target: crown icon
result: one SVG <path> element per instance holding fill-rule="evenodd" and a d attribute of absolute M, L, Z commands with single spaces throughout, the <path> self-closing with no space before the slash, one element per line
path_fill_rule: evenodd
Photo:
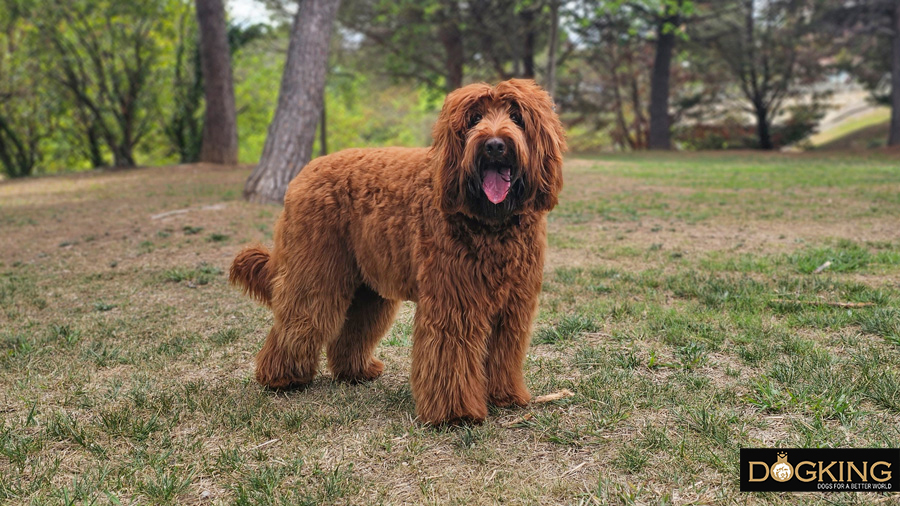
<path fill-rule="evenodd" d="M 777 455 L 779 461 L 781 461 L 786 460 L 787 456 L 787 453 L 785 452 L 778 452 Z"/>

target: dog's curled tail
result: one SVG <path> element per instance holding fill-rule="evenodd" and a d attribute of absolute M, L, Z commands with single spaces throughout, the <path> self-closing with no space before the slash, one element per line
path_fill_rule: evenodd
<path fill-rule="evenodd" d="M 271 289 L 270 254 L 268 250 L 259 244 L 245 248 L 235 258 L 231 266 L 229 279 L 231 283 L 241 286 L 244 292 L 264 304 L 271 305 Z"/>

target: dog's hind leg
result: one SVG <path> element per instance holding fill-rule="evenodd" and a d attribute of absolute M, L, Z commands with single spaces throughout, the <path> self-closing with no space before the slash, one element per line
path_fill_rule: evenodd
<path fill-rule="evenodd" d="M 315 377 L 323 345 L 333 339 L 341 329 L 357 283 L 354 267 L 338 245 L 321 245 L 329 253 L 325 254 L 308 249 L 299 251 L 285 249 L 278 274 L 273 281 L 272 306 L 274 317 L 274 324 L 256 360 L 256 378 L 259 383 L 270 388 L 280 389 L 299 386 L 309 383 Z"/>
<path fill-rule="evenodd" d="M 376 345 L 391 326 L 399 306 L 399 301 L 384 299 L 367 286 L 363 285 L 356 290 L 345 321 L 338 336 L 329 343 L 327 350 L 328 365 L 335 379 L 344 381 L 357 382 L 372 380 L 380 376 L 383 371 L 384 364 L 373 355 Z"/>

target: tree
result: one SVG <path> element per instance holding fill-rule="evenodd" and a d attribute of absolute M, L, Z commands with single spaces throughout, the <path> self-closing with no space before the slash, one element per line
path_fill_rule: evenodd
<path fill-rule="evenodd" d="M 172 151 L 177 154 L 181 163 L 192 163 L 200 160 L 204 128 L 204 81 L 202 71 L 197 20 L 193 9 L 184 4 L 182 11 L 177 15 L 176 36 L 173 58 L 167 59 L 173 63 L 172 74 L 170 109 L 166 111 L 162 124 L 162 132 L 171 144 Z M 227 23 L 227 40 L 229 51 L 229 60 L 234 60 L 235 54 L 250 43 L 268 34 L 267 25 L 240 25 Z"/>
<path fill-rule="evenodd" d="M 545 83 L 544 86 L 551 98 L 555 98 L 556 88 L 557 54 L 559 39 L 558 33 L 560 24 L 559 15 L 560 0 L 550 0 L 550 31 L 548 47 L 548 59 Z"/>
<path fill-rule="evenodd" d="M 51 115 L 40 92 L 39 64 L 29 53 L 27 29 L 23 21 L 28 14 L 25 6 L 19 2 L 2 0 L 0 4 L 0 167 L 8 177 L 19 177 L 31 175 L 41 156 L 40 142 L 49 135 Z"/>
<path fill-rule="evenodd" d="M 676 30 L 682 19 L 686 3 L 684 0 L 665 1 L 656 13 L 653 20 L 655 25 L 656 39 L 654 62 L 651 73 L 651 80 L 650 119 L 648 141 L 648 149 L 671 149 L 671 132 L 669 118 L 669 106 L 671 65 L 676 39 Z"/>
<path fill-rule="evenodd" d="M 471 55 L 467 63 L 472 72 L 484 76 L 506 79 L 517 77 L 536 78 L 536 67 L 535 60 L 538 53 L 549 41 L 552 30 L 553 0 L 481 0 L 468 2 L 467 14 L 463 18 L 465 37 L 467 41 L 467 52 Z"/>
<path fill-rule="evenodd" d="M 891 18 L 892 38 L 891 45 L 892 49 L 891 68 L 892 83 L 891 100 L 891 104 L 892 112 L 888 145 L 893 146 L 900 145 L 900 2 L 895 2 Z"/>
<path fill-rule="evenodd" d="M 281 203 L 289 183 L 310 159 L 317 125 L 323 103 L 323 91 L 326 75 L 330 36 L 339 5 L 340 0 L 302 0 L 294 20 L 290 40 L 287 59 L 280 87 L 278 105 L 269 130 L 261 159 L 245 184 L 244 195 L 248 200 L 260 202 Z"/>
<path fill-rule="evenodd" d="M 368 46 L 372 46 L 372 52 L 361 48 L 368 58 L 371 68 L 378 69 L 394 78 L 413 80 L 435 89 L 450 91 L 461 86 L 464 78 L 464 65 L 469 58 L 463 42 L 463 13 L 458 2 L 453 0 L 345 0 L 341 11 L 340 22 L 344 27 L 365 37 Z"/>
<path fill-rule="evenodd" d="M 694 20 L 695 1 L 689 0 L 608 0 L 601 2 L 582 0 L 572 8 L 572 15 L 575 19 L 577 30 L 581 31 L 599 28 L 606 24 L 614 27 L 615 33 L 601 36 L 595 40 L 603 39 L 607 45 L 617 40 L 635 46 L 642 40 L 652 44 L 653 50 L 653 60 L 645 67 L 650 69 L 649 82 L 650 93 L 647 114 L 649 121 L 647 125 L 646 142 L 629 143 L 652 149 L 671 149 L 671 110 L 670 106 L 672 65 L 677 40 L 684 35 L 684 24 Z M 636 115 L 644 115 L 643 111 L 634 110 Z"/>
<path fill-rule="evenodd" d="M 712 35 L 706 34 L 712 47 L 730 71 L 756 120 L 758 143 L 759 149 L 771 149 L 775 147 L 771 134 L 772 123 L 782 110 L 786 99 L 795 93 L 798 84 L 814 80 L 820 73 L 815 45 L 810 43 L 810 26 L 803 10 L 809 7 L 808 3 L 801 0 L 728 0 L 734 8 L 716 19 Z"/>
<path fill-rule="evenodd" d="M 172 89 L 172 109 L 165 118 L 162 127 L 163 133 L 177 154 L 181 163 L 192 163 L 198 161 L 202 144 L 203 127 L 202 110 L 204 88 L 198 43 L 197 26 L 189 9 L 185 9 L 179 17 L 177 28 L 177 38 L 175 47 Z"/>
<path fill-rule="evenodd" d="M 129 3 L 52 0 L 45 17 L 35 18 L 35 23 L 48 45 L 43 51 L 47 58 L 47 74 L 69 98 L 77 111 L 78 123 L 87 139 L 102 139 L 113 155 L 113 164 L 118 167 L 135 166 L 134 148 L 151 129 L 154 106 L 155 63 L 160 51 L 154 29 L 163 15 L 165 5 L 152 2 Z"/>
<path fill-rule="evenodd" d="M 891 116 L 888 140 L 890 146 L 900 145 L 900 3 L 896 0 L 861 0 L 850 2 L 839 0 L 821 0 L 819 6 L 820 22 L 837 29 L 827 34 L 840 50 L 838 54 L 839 67 L 850 72 L 868 88 L 875 100 L 891 107 Z"/>
<path fill-rule="evenodd" d="M 200 55 L 206 103 L 202 145 L 200 153 L 200 161 L 224 164 L 233 164 L 238 162 L 238 139 L 236 123 L 236 113 L 230 55 L 224 7 L 221 0 L 196 0 L 197 17 L 200 30 Z"/>
<path fill-rule="evenodd" d="M 537 73 L 536 58 L 549 39 L 547 35 L 551 29 L 551 5 L 559 0 L 346 0 L 340 15 L 340 23 L 349 30 L 361 34 L 373 49 L 362 51 L 367 53 L 370 68 L 396 78 L 416 81 L 436 90 L 448 92 L 460 87 L 466 80 L 488 80 L 518 77 L 535 78 Z"/>

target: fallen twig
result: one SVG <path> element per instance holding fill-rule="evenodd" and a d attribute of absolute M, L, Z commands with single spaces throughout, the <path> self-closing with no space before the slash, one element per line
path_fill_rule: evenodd
<path fill-rule="evenodd" d="M 154 220 L 161 219 L 170 216 L 180 214 L 184 214 L 190 211 L 188 209 L 177 209 L 179 210 L 174 210 L 157 214 L 151 216 L 151 219 Z"/>
<path fill-rule="evenodd" d="M 564 477 L 574 473 L 583 467 L 588 464 L 588 461 L 585 461 L 580 464 L 570 469 L 561 475 Z"/>
<path fill-rule="evenodd" d="M 179 209 L 165 212 L 149 216 L 151 220 L 157 220 L 169 217 L 170 216 L 188 213 L 188 212 L 196 210 L 220 210 L 226 207 L 224 203 L 215 204 L 207 205 L 197 208 L 191 208 Z"/>
<path fill-rule="evenodd" d="M 531 402 L 535 404 L 540 404 L 554 401 L 573 396 L 575 394 L 568 389 L 564 389 L 557 392 L 536 397 Z"/>
<path fill-rule="evenodd" d="M 247 451 L 253 451 L 270 445 L 278 442 L 281 440 L 276 438 L 277 439 L 272 439 L 260 444 L 248 449 Z"/>
<path fill-rule="evenodd" d="M 819 274 L 833 264 L 830 260 L 825 262 L 818 267 L 812 272 L 815 274 Z"/>
<path fill-rule="evenodd" d="M 773 299 L 772 303 L 785 304 L 812 305 L 837 307 L 844 308 L 852 308 L 871 307 L 877 304 L 870 302 L 843 302 L 821 301 L 806 301 L 800 300 L 778 299 Z"/>
<path fill-rule="evenodd" d="M 531 413 L 526 413 L 525 415 L 516 418 L 510 421 L 500 424 L 505 428 L 513 428 L 518 426 L 526 422 L 535 416 Z"/>

